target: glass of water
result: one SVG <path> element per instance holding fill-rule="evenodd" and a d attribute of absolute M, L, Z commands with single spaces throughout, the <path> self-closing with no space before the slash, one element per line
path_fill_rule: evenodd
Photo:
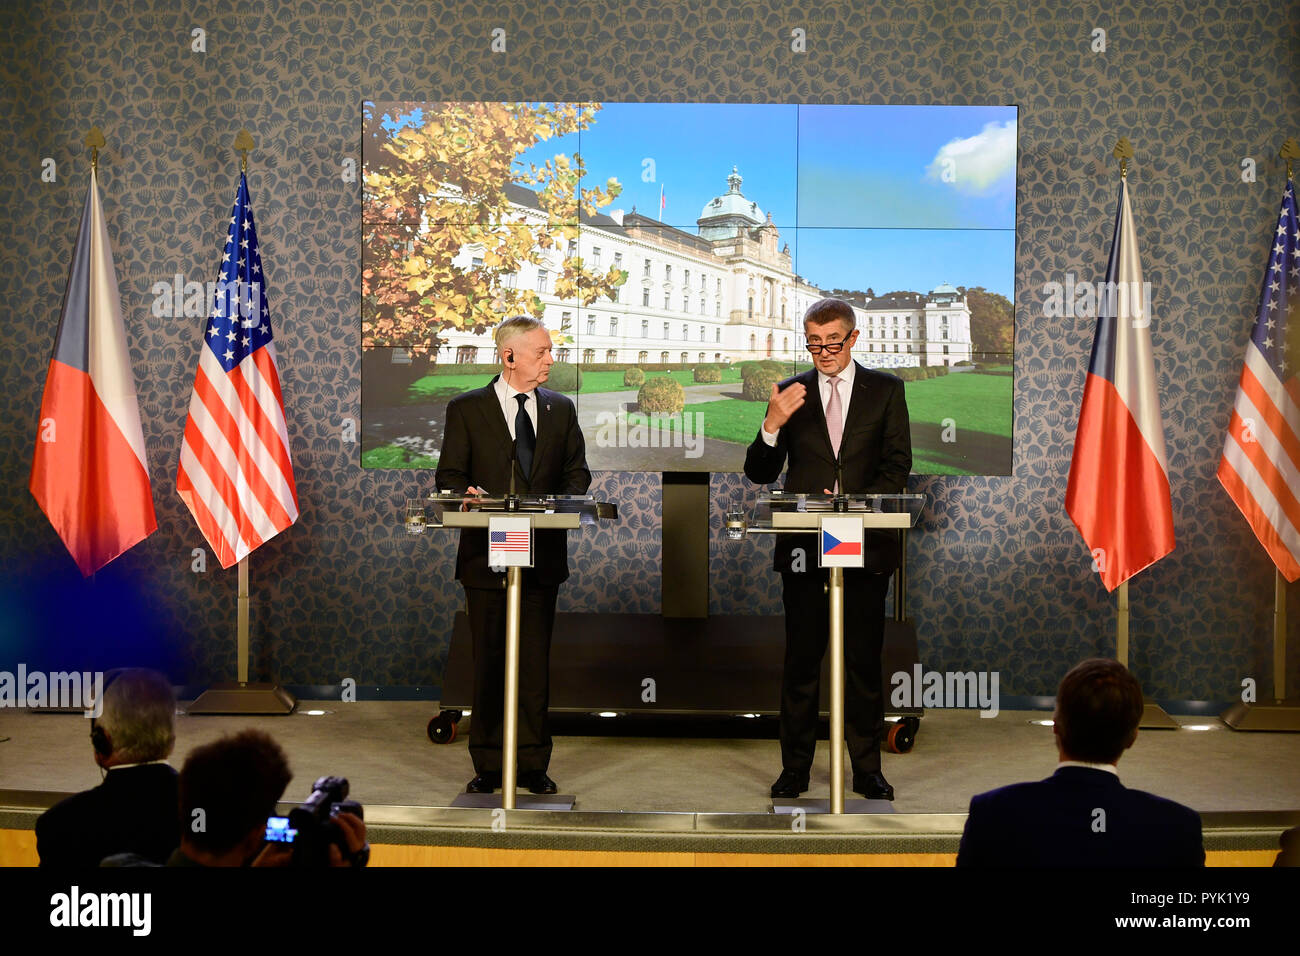
<path fill-rule="evenodd" d="M 410 534 L 420 534 L 424 533 L 426 526 L 425 502 L 421 499 L 412 499 L 407 502 L 405 514 L 405 529 Z"/>

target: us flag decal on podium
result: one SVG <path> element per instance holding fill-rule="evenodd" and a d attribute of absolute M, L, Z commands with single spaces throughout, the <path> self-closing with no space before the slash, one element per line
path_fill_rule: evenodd
<path fill-rule="evenodd" d="M 211 313 L 206 327 L 185 428 L 176 487 L 224 569 L 231 566 L 295 521 L 299 512 L 281 389 L 267 308 L 262 267 L 246 181 L 241 175 Z"/>
<path fill-rule="evenodd" d="M 489 565 L 496 567 L 531 567 L 531 521 L 527 518 L 504 516 L 489 518 Z"/>

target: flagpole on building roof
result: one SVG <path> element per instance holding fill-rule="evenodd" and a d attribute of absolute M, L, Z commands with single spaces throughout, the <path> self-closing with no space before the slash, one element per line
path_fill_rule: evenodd
<path fill-rule="evenodd" d="M 1237 700 L 1220 717 L 1234 730 L 1282 731 L 1300 732 L 1300 698 L 1287 698 L 1286 650 L 1287 628 L 1286 597 L 1287 580 L 1280 567 L 1275 563 L 1273 630 L 1273 694 L 1271 700 L 1251 701 Z M 1279 157 L 1285 162 L 1287 186 L 1294 191 L 1293 161 L 1300 158 L 1300 144 L 1293 138 L 1287 137 L 1279 152 Z"/>
<path fill-rule="evenodd" d="M 237 681 L 214 684 L 201 694 L 187 710 L 189 714 L 233 714 L 288 715 L 296 708 L 296 699 L 277 683 L 249 683 L 250 586 L 249 555 L 245 555 L 237 562 Z M 234 141 L 234 149 L 240 153 L 240 168 L 241 176 L 247 172 L 248 152 L 255 148 L 255 142 L 247 129 L 241 128 Z"/>

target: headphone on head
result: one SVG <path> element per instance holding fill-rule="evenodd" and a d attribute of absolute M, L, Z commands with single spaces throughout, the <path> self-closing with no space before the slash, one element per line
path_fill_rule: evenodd
<path fill-rule="evenodd" d="M 91 723 L 90 737 L 94 751 L 98 755 L 106 759 L 113 755 L 114 749 L 111 740 L 107 732 L 99 725 L 96 717 L 90 717 Z M 108 688 L 121 673 L 121 669 L 110 672 L 101 692 L 98 703 L 102 709 L 103 700 Z"/>
<path fill-rule="evenodd" d="M 113 749 L 111 742 L 106 732 L 101 727 L 96 724 L 95 718 L 91 718 L 92 726 L 91 725 L 90 737 L 94 751 L 102 757 L 107 758 L 112 755 Z"/>

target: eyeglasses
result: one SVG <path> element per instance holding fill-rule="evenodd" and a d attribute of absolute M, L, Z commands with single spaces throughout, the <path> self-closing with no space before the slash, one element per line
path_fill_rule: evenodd
<path fill-rule="evenodd" d="M 807 344 L 806 347 L 809 352 L 815 355 L 825 351 L 829 354 L 839 354 L 848 342 L 840 341 L 838 342 L 823 344 Z"/>

